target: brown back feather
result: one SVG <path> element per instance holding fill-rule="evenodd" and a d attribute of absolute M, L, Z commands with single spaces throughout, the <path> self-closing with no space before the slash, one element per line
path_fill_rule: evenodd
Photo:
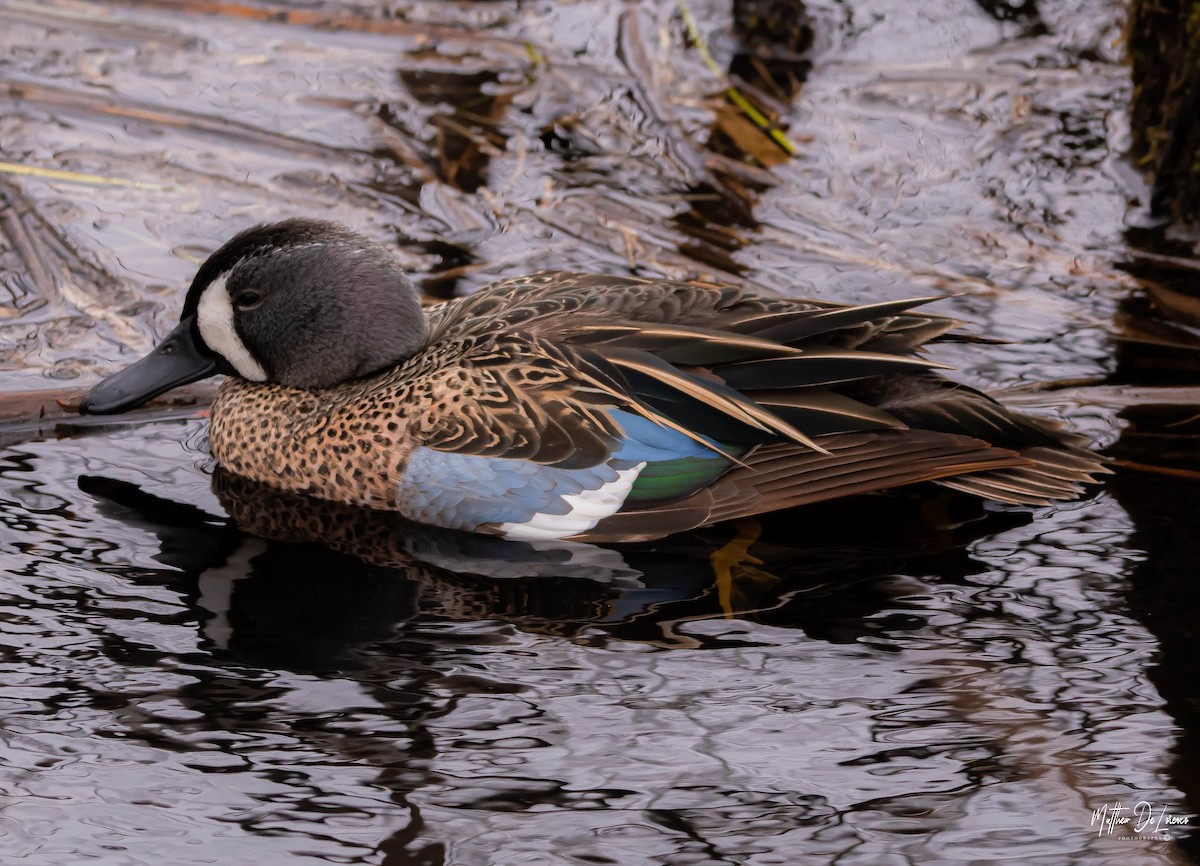
<path fill-rule="evenodd" d="M 417 395 L 418 441 L 430 447 L 577 467 L 607 459 L 620 435 L 606 410 L 619 406 L 698 439 L 701 434 L 754 449 L 714 485 L 682 501 L 614 515 L 586 536 L 589 541 L 654 537 L 717 521 L 830 498 L 928 481 L 1005 502 L 1035 503 L 1078 495 L 1078 487 L 1103 470 L 1098 459 L 1053 425 L 1012 412 L 981 393 L 957 386 L 931 371 L 936 365 L 915 356 L 925 343 L 948 336 L 954 320 L 910 312 L 930 297 L 849 308 L 822 302 L 760 297 L 728 286 L 636 278 L 545 272 L 503 281 L 470 297 L 429 308 L 432 337 L 411 390 Z M 457 388 L 458 399 L 447 404 L 444 393 Z"/>

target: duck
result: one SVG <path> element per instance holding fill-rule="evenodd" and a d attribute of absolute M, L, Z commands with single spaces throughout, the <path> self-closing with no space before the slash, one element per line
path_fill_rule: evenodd
<path fill-rule="evenodd" d="M 1077 498 L 1107 470 L 1086 439 L 1053 421 L 1012 410 L 985 393 L 947 378 L 947 367 L 926 357 L 926 345 L 969 338 L 953 319 L 920 311 L 933 296 L 858 305 L 772 296 L 716 282 L 550 271 L 502 279 L 472 294 L 428 306 L 391 251 L 340 224 L 304 217 L 244 229 L 202 262 L 185 296 L 179 323 L 147 356 L 94 385 L 79 404 L 81 414 L 124 413 L 175 387 L 218 374 L 226 376 L 211 405 L 208 438 L 215 462 L 233 474 L 292 493 L 396 513 L 418 523 L 527 541 L 644 542 L 701 527 L 840 498 L 930 484 L 1005 505 L 1040 506 Z"/>

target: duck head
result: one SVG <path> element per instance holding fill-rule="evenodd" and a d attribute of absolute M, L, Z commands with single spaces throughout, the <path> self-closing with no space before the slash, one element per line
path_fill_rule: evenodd
<path fill-rule="evenodd" d="M 218 373 L 304 389 L 324 389 L 389 367 L 417 352 L 425 343 L 429 329 L 413 283 L 384 248 L 336 223 L 305 219 L 294 219 L 244 230 L 217 250 L 200 267 L 187 294 L 179 324 L 147 356 L 96 385 L 79 404 L 81 414 L 112 414 L 128 411 L 168 390 Z"/>

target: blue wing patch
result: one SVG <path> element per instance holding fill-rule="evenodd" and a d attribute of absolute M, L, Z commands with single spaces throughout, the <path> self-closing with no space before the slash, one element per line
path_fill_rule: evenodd
<path fill-rule="evenodd" d="M 640 462 L 644 461 L 650 463 L 690 457 L 721 457 L 713 449 L 673 429 L 659 425 L 641 416 L 620 410 L 610 410 L 609 415 L 620 424 L 625 433 L 622 443 L 614 453 L 615 457 Z M 713 446 L 726 450 L 713 440 L 702 437 Z"/>
<path fill-rule="evenodd" d="M 617 512 L 632 494 L 637 500 L 663 500 L 698 489 L 732 465 L 728 459 L 686 435 L 625 411 L 611 410 L 626 435 L 608 462 L 585 469 L 563 469 L 516 459 L 457 454 L 419 446 L 411 454 L 397 493 L 400 510 L 405 516 L 423 523 L 473 531 L 488 523 L 510 538 L 566 538 L 589 530 L 601 520 Z M 646 472 L 644 490 L 639 494 L 637 488 L 642 471 Z"/>
<path fill-rule="evenodd" d="M 529 523 L 540 515 L 551 517 L 569 517 L 575 508 L 573 502 L 564 497 L 577 497 L 615 484 L 637 464 L 618 460 L 584 469 L 562 469 L 521 460 L 456 454 L 419 446 L 410 456 L 398 493 L 400 509 L 407 517 L 425 523 L 473 531 L 484 524 L 520 525 Z M 624 496 L 609 511 L 615 514 Z M 574 534 L 592 527 L 586 526 L 566 534 Z"/>
<path fill-rule="evenodd" d="M 624 427 L 626 438 L 615 454 L 621 458 L 647 462 L 626 499 L 627 504 L 642 507 L 681 500 L 706 487 L 731 468 L 735 463 L 724 454 L 737 458 L 746 452 L 747 447 L 720 443 L 706 436 L 702 443 L 671 428 L 663 427 L 642 417 L 615 410 L 610 414 Z"/>

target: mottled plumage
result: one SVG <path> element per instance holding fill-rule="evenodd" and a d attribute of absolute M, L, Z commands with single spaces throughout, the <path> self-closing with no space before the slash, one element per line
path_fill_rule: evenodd
<path fill-rule="evenodd" d="M 927 298 L 854 307 L 760 296 L 740 289 L 703 283 L 552 272 L 501 281 L 473 295 L 420 310 L 411 283 L 379 248 L 339 227 L 314 221 L 290 221 L 250 230 L 230 241 L 202 267 L 189 293 L 180 327 L 150 357 L 93 389 L 84 411 L 121 411 L 187 379 L 175 357 L 196 357 L 194 379 L 218 370 L 230 373 L 213 406 L 210 438 L 215 458 L 232 472 L 292 491 L 401 513 L 437 525 L 530 539 L 643 540 L 719 521 L 833 498 L 927 481 L 1009 504 L 1039 504 L 1072 497 L 1103 468 L 1083 440 L 944 378 L 918 352 L 927 341 L 947 338 L 952 320 L 914 311 Z"/>

